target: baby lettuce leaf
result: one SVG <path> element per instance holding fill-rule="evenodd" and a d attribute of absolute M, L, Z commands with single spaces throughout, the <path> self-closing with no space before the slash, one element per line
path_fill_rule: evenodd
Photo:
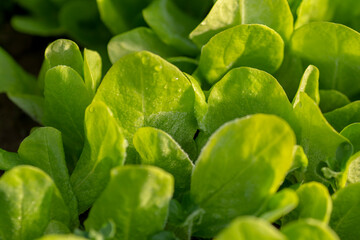
<path fill-rule="evenodd" d="M 324 114 L 324 115 L 327 120 L 338 132 L 342 131 L 345 127 L 353 123 L 360 122 L 360 101 L 355 101 L 350 103 L 345 106 Z"/>
<path fill-rule="evenodd" d="M 158 56 L 144 51 L 126 55 L 113 65 L 104 78 L 94 98 L 94 101 L 103 101 L 110 108 L 123 131 L 124 135 L 132 148 L 132 138 L 138 128 L 146 126 L 154 127 L 163 130 L 172 136 L 176 142 L 180 144 L 186 152 L 194 146 L 193 137 L 197 128 L 197 124 L 194 115 L 194 91 L 190 82 L 181 71 Z M 133 161 L 130 156 L 129 161 Z"/>
<path fill-rule="evenodd" d="M 175 180 L 175 195 L 190 190 L 190 180 L 193 168 L 193 164 L 189 157 L 173 139 L 171 136 L 161 130 L 149 127 L 145 127 L 140 129 L 134 134 L 133 143 L 135 148 L 140 155 L 142 164 L 149 165 L 153 165 L 163 169 L 173 175 Z"/>
<path fill-rule="evenodd" d="M 86 229 L 91 229 L 98 230 L 106 223 L 112 219 L 116 227 L 116 233 L 113 239 L 128 239 L 139 240 L 144 239 L 164 229 L 164 227 L 168 212 L 169 203 L 173 193 L 173 177 L 164 171 L 155 167 L 149 166 L 123 166 L 112 169 L 111 180 L 104 191 L 94 204 L 90 212 L 89 217 L 85 222 Z"/>
<path fill-rule="evenodd" d="M 77 44 L 71 40 L 63 39 L 58 39 L 50 44 L 45 51 L 45 56 L 38 78 L 38 84 L 41 90 L 44 90 L 45 81 L 45 77 L 48 70 L 54 67 L 61 65 L 67 66 L 75 70 L 83 79 L 84 73 L 84 67 L 83 58 L 79 48 Z"/>
<path fill-rule="evenodd" d="M 322 21 L 331 21 L 332 18 L 335 10 L 335 4 L 331 4 L 337 1 L 335 0 L 302 0 L 302 1 L 297 10 L 297 19 L 295 25 L 295 29 L 296 29 L 306 24 L 311 22 Z"/>
<path fill-rule="evenodd" d="M 353 123 L 343 129 L 340 134 L 348 139 L 352 144 L 354 149 L 354 153 L 349 161 L 348 166 L 348 174 L 347 183 L 353 183 L 360 182 L 360 123 Z"/>
<path fill-rule="evenodd" d="M 194 19 L 190 16 L 181 11 L 171 0 L 154 0 L 147 8 L 143 10 L 143 15 L 146 22 L 150 26 L 163 42 L 177 49 L 186 55 L 192 56 L 197 55 L 198 51 L 196 46 L 188 37 L 191 31 L 195 28 L 198 23 L 198 21 Z"/>
<path fill-rule="evenodd" d="M 270 222 L 274 222 L 290 212 L 297 207 L 299 200 L 297 195 L 294 190 L 288 188 L 280 191 L 275 194 L 269 198 L 269 199 L 266 203 L 263 212 L 260 216 L 260 218 L 264 219 Z"/>
<path fill-rule="evenodd" d="M 70 181 L 68 170 L 66 164 L 61 134 L 58 130 L 50 127 L 43 127 L 35 130 L 26 138 L 22 142 L 18 150 L 19 157 L 21 158 L 22 163 L 40 168 L 42 170 L 50 176 L 59 190 L 66 205 L 69 208 L 71 216 L 71 226 L 76 227 L 78 223 L 78 212 L 77 203 Z"/>
<path fill-rule="evenodd" d="M 289 173 L 297 170 L 303 170 L 307 168 L 308 164 L 308 159 L 305 153 L 304 152 L 303 147 L 299 145 L 297 145 L 294 147 L 293 156 L 293 162 L 291 167 L 289 171 Z M 299 182 L 301 182 L 300 180 Z"/>
<path fill-rule="evenodd" d="M 102 63 L 101 56 L 95 51 L 90 50 L 88 49 L 84 49 L 84 80 L 86 86 L 88 91 L 88 92 L 91 93 L 92 98 L 95 94 L 97 89 L 100 84 L 102 77 Z"/>
<path fill-rule="evenodd" d="M 44 93 L 45 97 L 44 125 L 54 127 L 61 131 L 63 137 L 65 148 L 69 149 L 70 153 L 78 157 L 80 154 L 83 147 L 84 137 L 84 115 L 86 107 L 90 104 L 91 100 L 90 95 L 82 78 L 74 69 L 67 66 L 59 66 L 51 68 L 46 74 L 45 81 L 45 89 Z M 67 163 L 71 165 L 75 163 Z"/>
<path fill-rule="evenodd" d="M 291 51 L 296 55 L 301 58 L 304 64 L 312 64 L 318 67 L 321 73 L 319 85 L 321 89 L 335 89 L 345 94 L 351 99 L 360 94 L 360 84 L 356 84 L 360 81 L 360 69 L 356 66 L 360 65 L 360 56 L 357 54 L 360 50 L 360 33 L 340 24 L 321 22 L 315 22 L 313 23 L 307 24 L 295 31 L 291 40 Z"/>
<path fill-rule="evenodd" d="M 274 77 L 267 73 L 253 68 L 241 67 L 232 70 L 227 74 L 216 84 L 211 88 L 208 100 L 208 111 L 204 117 L 203 124 L 198 124 L 206 133 L 210 135 L 223 124 L 236 118 L 243 117 L 250 114 L 261 113 L 273 114 L 281 117 L 286 120 L 296 130 L 296 122 L 292 107 L 284 91 Z"/>
<path fill-rule="evenodd" d="M 331 216 L 330 225 L 332 228 L 339 236 L 343 240 L 357 239 L 360 234 L 360 230 L 358 226 L 360 219 L 360 206 L 359 202 L 360 196 L 360 183 L 354 183 L 356 184 L 351 184 L 335 193 L 333 196 L 333 211 Z"/>
<path fill-rule="evenodd" d="M 216 238 L 218 240 L 254 240 L 258 239 L 267 240 L 286 240 L 286 237 L 282 234 L 273 226 L 271 224 L 264 220 L 253 217 L 239 217 L 230 223 L 230 225 L 218 234 Z"/>
<path fill-rule="evenodd" d="M 352 144 L 354 148 L 354 152 L 356 152 L 360 151 L 360 123 L 354 123 L 347 126 L 342 130 L 340 134 L 348 139 Z"/>
<path fill-rule="evenodd" d="M 303 147 L 304 151 L 308 158 L 309 162 L 307 170 L 305 173 L 305 181 L 318 181 L 327 185 L 330 183 L 336 188 L 344 186 L 346 179 L 346 173 L 344 172 L 346 168 L 347 162 L 352 153 L 352 148 L 351 143 L 332 128 L 323 116 L 320 110 L 314 101 L 305 93 L 301 92 L 300 95 L 299 100 L 294 107 L 294 111 L 297 116 L 300 127 L 299 144 Z M 333 176 L 325 176 L 323 172 L 327 169 L 340 173 L 333 179 L 329 179 Z"/>
<path fill-rule="evenodd" d="M 295 191 L 298 196 L 299 200 L 299 204 L 296 209 L 289 213 L 283 220 L 283 224 L 300 219 L 304 219 L 309 218 L 316 219 L 323 222 L 327 224 L 329 222 L 332 209 L 332 201 L 328 190 L 325 186 L 320 183 L 316 182 L 309 182 L 302 185 Z"/>
<path fill-rule="evenodd" d="M 360 151 L 359 151 L 352 155 L 349 161 L 348 167 L 348 171 L 347 176 L 348 174 L 347 183 L 348 184 L 360 182 Z"/>
<path fill-rule="evenodd" d="M 199 61 L 198 76 L 205 79 L 208 83 L 213 84 L 220 80 L 227 72 L 233 68 L 244 66 L 252 67 L 272 73 L 274 73 L 280 66 L 283 59 L 284 43 L 279 34 L 278 34 L 273 30 L 263 25 L 253 24 L 248 25 L 240 25 L 221 32 L 214 36 L 207 44 L 202 47 L 201 55 Z"/>
<path fill-rule="evenodd" d="M 23 162 L 20 158 L 17 153 L 9 152 L 4 150 L 0 148 L 0 170 L 4 170 L 6 171 L 11 169 L 12 168 L 23 164 Z"/>
<path fill-rule="evenodd" d="M 74 69 L 79 75 L 83 77 L 83 58 L 79 48 L 77 44 L 70 40 L 64 39 L 60 39 L 55 41 L 48 46 L 45 51 L 45 62 L 49 69 L 55 67 L 59 65 L 63 65 L 68 66 Z"/>
<path fill-rule="evenodd" d="M 287 225 L 283 228 L 282 227 L 281 231 L 288 239 L 295 240 L 305 240 L 309 239 L 316 240 L 340 240 L 339 238 L 333 230 L 324 223 L 316 220 L 314 219 L 301 219 L 301 220 L 293 222 Z"/>
<path fill-rule="evenodd" d="M 218 33 L 228 28 L 242 24 L 261 24 L 266 25 L 278 32 L 285 41 L 289 39 L 293 31 L 293 18 L 288 4 L 286 0 L 217 0 L 208 15 L 194 31 L 190 33 L 190 38 L 200 47 L 208 42 L 210 38 L 211 38 Z"/>
<path fill-rule="evenodd" d="M 300 92 L 305 92 L 308 96 L 314 100 L 316 104 L 319 104 L 320 99 L 319 90 L 319 71 L 315 66 L 311 65 L 305 70 L 305 71 L 303 75 L 297 92 L 293 100 L 293 105 L 297 104 L 299 100 L 300 96 Z"/>
<path fill-rule="evenodd" d="M 125 0 L 121 1 L 115 0 L 96 0 L 98 5 L 98 11 L 99 9 L 101 19 L 108 28 L 113 34 L 119 34 L 126 31 L 143 24 L 144 22 L 142 18 L 141 12 L 148 4 L 152 2 L 152 0 Z"/>
<path fill-rule="evenodd" d="M 125 55 L 134 52 L 142 51 L 146 50 L 165 58 L 180 55 L 178 51 L 164 43 L 160 39 L 153 30 L 145 27 L 140 27 L 118 35 L 112 38 L 108 44 L 108 52 L 110 59 L 113 64 L 119 59 Z"/>
<path fill-rule="evenodd" d="M 123 165 L 125 161 L 127 143 L 116 120 L 114 118 L 111 112 L 103 102 L 93 102 L 87 109 L 85 115 L 85 132 L 86 138 L 83 151 L 77 164 L 71 176 L 71 182 L 77 199 L 79 204 L 79 213 L 82 213 L 89 208 L 99 196 L 104 189 L 108 182 L 110 177 L 110 170 L 114 167 Z"/>
<path fill-rule="evenodd" d="M 225 124 L 213 134 L 203 149 L 197 161 L 191 180 L 191 195 L 197 205 L 205 211 L 201 224 L 197 226 L 194 235 L 204 237 L 212 237 L 234 218 L 240 215 L 255 215 L 268 197 L 275 193 L 282 182 L 291 166 L 293 148 L 295 144 L 295 136 L 288 124 L 283 120 L 275 116 L 260 114 L 235 120 Z"/>
<path fill-rule="evenodd" d="M 32 240 L 42 236 L 48 225 L 51 220 L 56 220 L 62 222 L 67 226 L 69 223 L 69 212 L 61 196 L 51 178 L 42 171 L 37 168 L 29 166 L 19 166 L 7 171 L 0 179 L 0 239 Z"/>
<path fill-rule="evenodd" d="M 321 90 L 319 91 L 320 95 L 320 101 L 319 106 L 322 112 L 325 113 L 332 111 L 338 108 L 344 107 L 346 105 L 351 103 L 347 96 L 340 92 L 335 90 Z"/>

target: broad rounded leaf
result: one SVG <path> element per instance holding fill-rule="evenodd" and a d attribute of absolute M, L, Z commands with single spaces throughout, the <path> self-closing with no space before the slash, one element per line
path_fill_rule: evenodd
<path fill-rule="evenodd" d="M 323 222 L 327 224 L 329 222 L 332 209 L 332 201 L 329 193 L 327 188 L 323 185 L 317 182 L 310 182 L 302 185 L 296 190 L 296 192 L 299 198 L 299 203 L 298 207 L 287 215 L 284 220 L 283 224 L 296 220 L 309 218 L 316 219 Z"/>
<path fill-rule="evenodd" d="M 112 169 L 111 179 L 105 190 L 92 207 L 88 218 L 85 222 L 86 229 L 90 229 L 99 230 L 103 225 L 112 220 L 116 227 L 116 233 L 114 239 L 133 240 L 142 240 L 162 230 L 164 227 L 168 212 L 169 203 L 173 193 L 173 177 L 169 174 L 162 170 L 151 166 L 125 166 Z"/>
<path fill-rule="evenodd" d="M 333 196 L 333 211 L 331 216 L 330 225 L 339 236 L 343 240 L 353 240 L 357 239 L 360 234 L 360 230 L 358 226 L 360 219 L 360 206 L 359 202 L 360 198 L 360 183 L 354 183 L 356 184 L 351 184 L 335 193 Z"/>
<path fill-rule="evenodd" d="M 254 240 L 258 239 L 265 240 L 286 240 L 285 236 L 279 232 L 276 228 L 266 221 L 261 219 L 258 219 L 254 217 L 239 217 L 230 223 L 230 225 L 217 235 L 216 240 Z"/>
<path fill-rule="evenodd" d="M 353 123 L 360 122 L 360 101 L 355 101 L 348 104 L 343 107 L 339 108 L 325 114 L 324 115 L 327 120 L 338 132 L 342 131 L 345 127 Z"/>
<path fill-rule="evenodd" d="M 296 122 L 292 107 L 284 91 L 274 77 L 267 73 L 259 70 L 245 67 L 237 68 L 232 70 L 211 89 L 208 99 L 208 110 L 205 116 L 203 122 L 199 124 L 207 134 L 211 134 L 224 123 L 233 119 L 256 113 L 262 113 L 273 114 L 281 117 L 286 120 L 293 128 L 296 132 Z"/>
<path fill-rule="evenodd" d="M 299 202 L 298 197 L 294 190 L 293 190 L 289 188 L 285 188 L 272 196 L 270 198 L 266 204 L 266 206 L 263 212 L 259 217 L 270 222 L 274 222 L 287 214 L 297 207 L 298 203 Z"/>
<path fill-rule="evenodd" d="M 283 228 L 282 227 L 281 231 L 288 239 L 295 240 L 309 240 L 307 239 L 316 240 L 340 240 L 339 238 L 333 230 L 324 223 L 313 219 L 303 219 L 305 220 L 301 220 L 293 222 L 287 225 Z"/>
<path fill-rule="evenodd" d="M 360 33 L 340 24 L 321 22 L 316 22 L 307 24 L 295 31 L 291 40 L 291 49 L 293 53 L 301 58 L 304 64 L 312 64 L 318 67 L 321 73 L 319 85 L 321 89 L 334 89 L 346 94 L 349 98 L 353 98 L 360 94 L 360 70 L 358 67 L 360 64 L 360 55 L 356 53 L 360 52 Z"/>
<path fill-rule="evenodd" d="M 48 225 L 51 220 L 56 220 L 68 225 L 69 223 L 69 212 L 51 178 L 42 171 L 37 168 L 28 166 L 20 166 L 8 171 L 0 178 L 0 239 L 32 240 L 38 237 L 42 236 Z"/>
<path fill-rule="evenodd" d="M 223 227 L 238 215 L 251 215 L 256 213 L 267 198 L 275 192 L 283 181 L 292 163 L 292 154 L 295 143 L 295 137 L 289 125 L 283 120 L 275 116 L 258 114 L 235 120 L 224 125 L 212 135 L 200 154 L 193 172 L 191 184 L 191 194 L 196 204 L 206 212 L 200 225 L 195 229 L 195 236 L 212 237 Z"/>
<path fill-rule="evenodd" d="M 193 168 L 193 164 L 186 153 L 181 148 L 168 134 L 158 129 L 148 127 L 140 128 L 135 134 L 133 140 L 134 145 L 141 158 L 141 163 L 147 165 L 153 165 L 159 167 L 172 174 L 175 179 L 175 192 L 178 194 L 190 189 L 190 179 Z"/>
<path fill-rule="evenodd" d="M 286 42 L 289 39 L 293 31 L 293 18 L 288 4 L 286 0 L 217 0 L 213 7 L 208 15 L 194 31 L 190 34 L 190 38 L 200 47 L 208 42 L 211 37 L 224 30 L 231 27 L 242 24 L 261 24 L 266 25 L 279 33 Z"/>
<path fill-rule="evenodd" d="M 149 126 L 161 129 L 171 135 L 185 150 L 189 150 L 189 145 L 193 143 L 193 137 L 196 131 L 197 125 L 194 115 L 194 92 L 190 82 L 181 71 L 158 56 L 148 52 L 138 52 L 127 55 L 122 58 L 109 70 L 95 96 L 94 101 L 103 101 L 110 108 L 123 131 L 123 132 L 131 147 L 133 134 L 141 127 Z"/>
<path fill-rule="evenodd" d="M 272 73 L 274 73 L 280 66 L 283 60 L 284 48 L 284 43 L 280 36 L 273 30 L 263 25 L 251 24 L 249 25 L 241 25 L 226 30 L 214 36 L 207 44 L 203 46 L 199 62 L 199 76 L 205 79 L 211 84 L 213 84 L 218 81 L 230 70 L 237 67 L 244 66 L 252 67 Z"/>
<path fill-rule="evenodd" d="M 42 127 L 35 130 L 26 138 L 22 142 L 18 150 L 19 156 L 24 164 L 37 167 L 49 175 L 53 180 L 62 195 L 65 203 L 69 209 L 71 216 L 72 226 L 78 226 L 78 213 L 77 202 L 71 185 L 70 184 L 70 179 L 68 169 L 66 164 L 61 133 L 56 129 L 49 127 Z"/>

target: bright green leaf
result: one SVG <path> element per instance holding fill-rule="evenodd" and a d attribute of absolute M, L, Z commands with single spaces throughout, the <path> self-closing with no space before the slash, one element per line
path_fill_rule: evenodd
<path fill-rule="evenodd" d="M 333 211 L 331 216 L 330 225 L 332 228 L 339 236 L 343 240 L 353 240 L 357 239 L 360 234 L 360 230 L 358 226 L 360 219 L 360 206 L 359 202 L 360 198 L 360 183 L 355 183 L 348 186 L 340 190 L 333 195 Z"/>
<path fill-rule="evenodd" d="M 296 132 L 296 122 L 292 107 L 285 93 L 276 80 L 268 73 L 255 69 L 244 67 L 241 68 L 237 68 L 232 70 L 211 89 L 208 99 L 208 110 L 203 120 L 203 124 L 199 124 L 207 134 L 211 134 L 223 124 L 233 119 L 257 113 L 264 113 L 277 115 L 287 120 Z"/>
<path fill-rule="evenodd" d="M 280 233 L 276 228 L 266 221 L 264 220 L 252 217 L 240 217 L 232 221 L 230 225 L 217 235 L 216 240 L 254 240 L 258 239 L 265 240 L 286 240 L 285 236 Z"/>
<path fill-rule="evenodd" d="M 83 80 L 77 72 L 71 68 L 66 66 L 57 66 L 48 71 L 45 78 L 45 102 L 44 123 L 45 125 L 54 127 L 61 131 L 64 142 L 65 148 L 69 149 L 74 156 L 79 156 L 83 147 L 84 137 L 84 116 L 86 107 L 90 104 L 91 98 Z"/>
<path fill-rule="evenodd" d="M 241 25 L 226 30 L 214 36 L 207 44 L 203 46 L 199 62 L 199 77 L 206 79 L 208 83 L 213 84 L 220 80 L 228 71 L 236 67 L 245 66 L 257 68 L 268 72 L 273 73 L 279 68 L 283 60 L 284 43 L 279 34 L 278 34 L 273 30 L 263 25 L 253 24 L 248 25 Z"/>
<path fill-rule="evenodd" d="M 289 39 L 293 31 L 293 18 L 288 4 L 286 0 L 218 0 L 216 2 L 208 15 L 194 31 L 190 34 L 190 38 L 200 47 L 208 42 L 211 37 L 220 32 L 226 29 L 237 25 L 246 24 L 261 24 L 266 25 L 279 33 L 286 42 Z"/>
<path fill-rule="evenodd" d="M 115 63 L 104 78 L 95 96 L 94 101 L 103 101 L 110 109 L 113 113 L 123 131 L 124 135 L 132 146 L 132 138 L 138 128 L 149 126 L 163 130 L 172 136 L 182 147 L 187 152 L 193 145 L 193 137 L 197 128 L 197 124 L 194 115 L 194 92 L 190 81 L 175 67 L 158 56 L 148 52 L 137 52 L 125 56 Z"/>
<path fill-rule="evenodd" d="M 69 221 L 69 214 L 67 208 L 62 199 L 51 178 L 42 171 L 36 168 L 28 166 L 20 166 L 8 171 L 0 178 L 0 239 L 32 240 L 43 235 L 50 220 L 57 220 L 67 225 Z"/>
<path fill-rule="evenodd" d="M 360 55 L 356 53 L 360 52 L 360 33 L 340 24 L 321 22 L 315 22 L 313 23 L 307 24 L 295 31 L 291 40 L 291 49 L 294 54 L 302 59 L 304 64 L 312 64 L 318 67 L 321 73 L 319 85 L 321 89 L 335 89 L 345 94 L 351 99 L 360 94 L 360 84 L 358 84 L 360 80 L 360 69 L 356 66 L 360 66 Z"/>
<path fill-rule="evenodd" d="M 61 134 L 58 130 L 50 127 L 43 127 L 35 130 L 26 138 L 22 142 L 18 150 L 19 157 L 24 164 L 31 165 L 39 168 L 50 176 L 61 193 L 65 203 L 70 210 L 71 216 L 72 226 L 76 226 L 78 224 L 77 203 L 74 193 L 70 184 L 69 173 L 66 164 Z"/>
<path fill-rule="evenodd" d="M 90 211 L 89 217 L 85 222 L 86 229 L 100 229 L 103 224 L 111 220 L 116 224 L 116 233 L 113 239 L 134 240 L 142 240 L 162 230 L 164 227 L 168 211 L 169 203 L 173 193 L 173 177 L 169 174 L 162 170 L 151 166 L 126 166 L 114 168 L 111 175 L 111 180 L 102 194 L 97 200 Z"/>
<path fill-rule="evenodd" d="M 196 204 L 206 212 L 202 220 L 201 225 L 196 227 L 195 236 L 208 237 L 213 237 L 216 233 L 238 215 L 252 215 L 256 213 L 264 202 L 270 195 L 274 194 L 284 179 L 291 166 L 293 148 L 295 144 L 295 137 L 292 130 L 286 122 L 275 116 L 259 114 L 229 122 L 225 124 L 213 134 L 201 152 L 192 175 L 191 188 L 191 194 Z"/>
<path fill-rule="evenodd" d="M 300 96 L 300 92 L 305 92 L 309 97 L 313 99 L 316 104 L 319 104 L 320 99 L 319 90 L 319 70 L 315 66 L 311 65 L 309 66 L 308 66 L 303 75 L 297 92 L 293 100 L 293 105 L 296 105 L 299 100 Z"/>
<path fill-rule="evenodd" d="M 181 148 L 171 136 L 161 130 L 149 127 L 141 128 L 134 134 L 133 143 L 137 151 L 141 157 L 141 163 L 147 165 L 153 165 L 159 167 L 172 174 L 175 180 L 175 193 L 178 194 L 190 189 L 190 179 L 193 168 L 193 164 L 186 153 Z"/>
<path fill-rule="evenodd" d="M 262 214 L 258 216 L 261 218 L 270 222 L 274 222 L 287 214 L 297 207 L 299 200 L 297 195 L 294 190 L 290 189 L 284 189 L 271 196 L 270 198 L 266 204 Z"/>
<path fill-rule="evenodd" d="M 299 102 L 294 107 L 294 111 L 297 116 L 301 134 L 300 135 L 299 143 L 304 149 L 304 151 L 308 158 L 308 167 L 305 173 L 305 181 L 318 181 L 328 185 L 331 181 L 335 188 L 343 186 L 346 180 L 346 175 L 344 172 L 348 160 L 352 153 L 352 147 L 349 141 L 334 130 L 325 119 L 315 102 L 305 93 L 300 93 Z M 334 179 L 329 179 L 324 174 L 324 167 L 341 174 Z"/>
<path fill-rule="evenodd" d="M 291 212 L 286 216 L 285 216 L 283 224 L 300 219 L 312 218 L 323 222 L 327 224 L 329 222 L 332 209 L 332 201 L 328 190 L 325 186 L 320 183 L 316 182 L 310 182 L 302 185 L 295 191 L 298 196 L 299 200 L 299 204 L 296 209 Z"/>
<path fill-rule="evenodd" d="M 288 239 L 295 240 L 310 240 L 308 239 L 315 240 L 339 240 L 339 238 L 333 230 L 324 223 L 313 219 L 303 219 L 305 220 L 300 220 L 289 224 L 282 228 L 281 231 Z"/>
<path fill-rule="evenodd" d="M 83 151 L 71 177 L 71 182 L 76 196 L 79 203 L 79 213 L 82 213 L 89 208 L 99 196 L 106 186 L 107 182 L 109 181 L 111 169 L 117 166 L 123 165 L 125 161 L 127 143 L 116 120 L 114 118 L 111 112 L 106 105 L 100 102 L 94 102 L 87 108 L 85 116 L 85 131 L 86 139 Z"/>
<path fill-rule="evenodd" d="M 84 49 L 84 81 L 89 93 L 93 96 L 96 92 L 98 87 L 99 87 L 102 77 L 102 65 L 101 56 L 95 51 L 90 50 L 88 49 Z"/>

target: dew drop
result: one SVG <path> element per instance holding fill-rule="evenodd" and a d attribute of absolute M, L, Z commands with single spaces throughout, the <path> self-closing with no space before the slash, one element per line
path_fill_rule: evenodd
<path fill-rule="evenodd" d="M 174 77 L 171 79 L 173 82 L 178 80 L 180 78 L 176 77 Z"/>
<path fill-rule="evenodd" d="M 164 89 L 167 89 L 168 87 L 167 83 L 165 86 L 164 84 Z"/>
<path fill-rule="evenodd" d="M 205 26 L 206 24 L 206 22 L 201 22 L 201 24 L 199 25 Z"/>
<path fill-rule="evenodd" d="M 90 107 L 89 110 L 89 112 L 93 113 L 94 111 L 94 107 Z"/>

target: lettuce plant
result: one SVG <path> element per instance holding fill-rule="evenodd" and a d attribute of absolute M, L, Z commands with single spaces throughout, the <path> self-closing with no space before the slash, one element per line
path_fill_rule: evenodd
<path fill-rule="evenodd" d="M 29 75 L 4 51 L 0 50 L 0 92 L 4 92 L 20 107 L 42 125 L 31 132 L 15 153 L 0 149 L 0 169 L 6 171 L 0 179 L 0 239 L 39 239 L 43 240 L 82 239 L 179 239 L 183 240 L 198 239 L 320 239 L 355 239 L 359 236 L 360 154 L 359 95 L 360 34 L 356 30 L 356 11 L 343 15 L 350 3 L 337 1 L 261 0 L 250 1 L 226 0 L 190 2 L 165 0 L 143 1 L 126 1 L 102 0 L 97 3 L 101 19 L 114 35 L 107 47 L 112 66 L 106 73 L 102 71 L 103 60 L 98 52 L 88 49 L 81 50 L 74 41 L 58 39 L 46 48 L 44 62 L 38 78 Z M 50 1 L 54 4 L 65 4 L 66 1 Z"/>

